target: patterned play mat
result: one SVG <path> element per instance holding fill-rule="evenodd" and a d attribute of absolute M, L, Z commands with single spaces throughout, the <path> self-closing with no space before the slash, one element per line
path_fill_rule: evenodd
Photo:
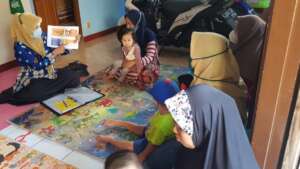
<path fill-rule="evenodd" d="M 146 124 L 148 120 L 156 110 L 156 106 L 155 102 L 149 94 L 143 91 L 138 90 L 132 87 L 110 81 L 110 82 L 103 80 L 103 72 L 100 72 L 86 80 L 83 84 L 92 88 L 102 93 L 106 96 L 62 116 L 58 116 L 42 106 L 37 107 L 9 121 L 18 126 L 31 131 L 41 136 L 64 145 L 74 150 L 80 151 L 96 157 L 105 158 L 114 151 L 115 151 L 113 147 L 108 146 L 105 150 L 96 148 L 96 144 L 95 137 L 100 134 L 108 134 L 113 136 L 117 139 L 123 139 L 132 140 L 137 138 L 136 136 L 121 128 L 106 128 L 101 125 L 101 121 L 105 119 L 116 119 L 130 121 L 141 124 Z M 181 67 L 165 65 L 161 65 L 161 77 L 167 77 L 176 80 L 178 75 L 189 72 L 189 69 L 185 67 Z"/>
<path fill-rule="evenodd" d="M 16 142 L 6 137 L 0 135 L 0 168 L 3 169 L 74 169 L 76 168 L 72 166 L 64 163 L 49 156 L 32 149 L 22 144 Z"/>

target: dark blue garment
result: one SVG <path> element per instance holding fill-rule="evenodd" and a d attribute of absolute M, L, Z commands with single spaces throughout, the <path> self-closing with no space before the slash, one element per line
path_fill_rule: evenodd
<path fill-rule="evenodd" d="M 39 70 L 47 68 L 51 63 L 50 59 L 48 57 L 44 57 L 37 53 L 33 50 L 27 46 L 23 43 L 20 42 L 16 42 L 14 48 L 16 60 L 19 66 L 25 67 L 29 66 L 31 68 L 35 70 Z M 51 48 L 47 47 L 47 37 L 45 33 L 43 33 L 42 36 L 43 41 L 45 50 L 46 51 L 46 55 L 52 52 L 53 50 L 53 48 Z"/>
<path fill-rule="evenodd" d="M 183 148 L 181 144 L 174 139 L 172 139 L 161 145 L 153 152 L 152 152 L 144 162 L 144 164 L 143 164 L 145 169 L 173 169 L 174 166 L 176 162 L 178 151 Z"/>
<path fill-rule="evenodd" d="M 148 144 L 148 142 L 146 138 L 144 137 L 139 139 L 138 139 L 133 142 L 133 148 L 134 146 L 133 152 L 135 152 L 137 154 L 141 153 L 146 147 Z"/>
<path fill-rule="evenodd" d="M 145 17 L 143 13 L 143 12 L 135 10 L 130 10 L 126 15 L 125 17 L 129 18 L 130 20 L 135 26 L 136 32 L 135 30 L 137 41 L 141 49 L 142 57 L 144 56 L 146 52 L 147 44 L 152 41 L 157 41 L 155 33 L 147 27 L 147 25 Z"/>
<path fill-rule="evenodd" d="M 3 94 L 5 95 L 5 99 L 2 103 L 9 103 L 15 105 L 20 105 L 29 104 L 33 103 L 40 102 L 49 98 L 64 91 L 67 88 L 72 88 L 76 87 L 81 84 L 80 83 L 80 79 L 78 74 L 77 76 L 77 73 L 70 70 L 64 69 L 58 69 L 57 72 L 57 78 L 55 79 L 49 79 L 43 78 L 37 79 L 33 79 L 29 85 L 20 91 L 14 94 L 12 88 L 9 88 L 0 94 L 0 99 Z M 0 101 L 1 102 L 1 98 Z"/>
<path fill-rule="evenodd" d="M 193 150 L 193 153 L 186 153 L 183 158 L 180 159 L 182 164 L 186 164 L 189 163 L 191 167 L 176 166 L 175 169 L 250 169 L 258 169 L 259 167 L 254 156 L 252 149 L 242 123 L 239 112 L 234 99 L 221 91 L 206 85 L 196 85 L 187 90 L 187 92 L 192 111 L 193 127 L 193 142 L 197 148 Z M 198 158 L 194 157 L 198 154 Z M 192 160 L 186 160 L 188 159 L 194 159 Z"/>
<path fill-rule="evenodd" d="M 38 79 L 42 78 L 51 79 L 55 79 L 57 76 L 54 69 L 51 65 L 54 64 L 55 60 L 54 56 L 50 53 L 54 50 L 51 48 L 47 47 L 47 37 L 45 33 L 43 33 L 41 38 L 42 38 L 45 51 L 45 56 L 42 56 L 29 47 L 24 44 L 25 43 L 20 42 L 16 42 L 14 46 L 15 51 L 15 55 L 18 65 L 23 69 L 20 69 L 20 73 L 19 73 L 15 84 L 13 88 L 14 89 L 14 93 L 18 92 L 24 88 L 29 85 L 32 79 Z M 66 54 L 70 52 L 66 49 L 64 54 Z"/>
<path fill-rule="evenodd" d="M 15 56 L 17 62 L 19 66 L 26 67 L 30 67 L 31 69 L 38 70 L 46 69 L 50 64 L 52 64 L 50 59 L 48 57 L 42 56 L 21 42 L 16 42 L 14 46 Z M 42 33 L 42 39 L 44 44 L 44 48 L 46 53 L 46 56 L 51 53 L 54 49 L 47 46 L 47 35 L 46 33 Z M 68 54 L 70 52 L 67 50 L 66 49 L 64 54 Z"/>
<path fill-rule="evenodd" d="M 144 128 L 143 135 L 138 139 L 133 142 L 133 152 L 135 152 L 137 154 L 141 153 L 143 150 L 144 152 L 144 150 L 148 144 L 148 140 L 146 139 L 146 135 L 145 135 L 148 128 L 148 126 Z"/>

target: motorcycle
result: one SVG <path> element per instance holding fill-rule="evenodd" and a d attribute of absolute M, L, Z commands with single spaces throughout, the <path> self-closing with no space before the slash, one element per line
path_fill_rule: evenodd
<path fill-rule="evenodd" d="M 178 47 L 184 47 L 189 48 L 191 37 L 192 31 L 209 32 L 214 32 L 219 33 L 227 37 L 232 29 L 234 28 L 237 16 L 252 14 L 255 14 L 254 10 L 246 3 L 242 1 L 224 0 L 130 0 L 131 3 L 144 13 L 147 22 L 147 26 L 157 34 L 159 45 L 166 46 L 172 45 Z"/>

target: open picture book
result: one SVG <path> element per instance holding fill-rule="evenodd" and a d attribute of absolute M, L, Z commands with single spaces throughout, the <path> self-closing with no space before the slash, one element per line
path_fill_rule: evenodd
<path fill-rule="evenodd" d="M 77 26 L 54 26 L 50 25 L 48 26 L 47 39 L 47 46 L 49 47 L 56 48 L 62 45 L 65 45 L 65 48 L 68 49 L 78 49 L 79 47 L 79 40 L 78 42 L 77 37 L 79 34 L 79 27 Z"/>
<path fill-rule="evenodd" d="M 104 95 L 93 90 L 87 87 L 80 86 L 80 87 L 70 89 L 66 89 L 64 93 L 54 96 L 48 99 L 43 101 L 42 104 L 53 111 L 53 112 L 58 114 L 61 115 L 77 108 L 91 102 L 96 100 L 102 98 Z"/>

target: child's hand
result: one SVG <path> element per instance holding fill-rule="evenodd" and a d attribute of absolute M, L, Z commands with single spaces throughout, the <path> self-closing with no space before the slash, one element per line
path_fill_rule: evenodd
<path fill-rule="evenodd" d="M 112 136 L 108 136 L 100 135 L 96 137 L 97 143 L 108 143 L 112 140 L 113 140 Z"/>
<path fill-rule="evenodd" d="M 109 127 L 113 127 L 117 125 L 118 123 L 118 121 L 107 119 L 105 120 L 104 120 L 100 123 L 104 126 Z"/>
<path fill-rule="evenodd" d="M 98 142 L 96 144 L 96 148 L 99 150 L 107 148 L 106 147 L 106 143 Z"/>
<path fill-rule="evenodd" d="M 141 154 L 140 155 L 139 153 L 138 158 L 141 163 L 144 163 L 142 162 L 146 159 L 145 155 Z"/>

